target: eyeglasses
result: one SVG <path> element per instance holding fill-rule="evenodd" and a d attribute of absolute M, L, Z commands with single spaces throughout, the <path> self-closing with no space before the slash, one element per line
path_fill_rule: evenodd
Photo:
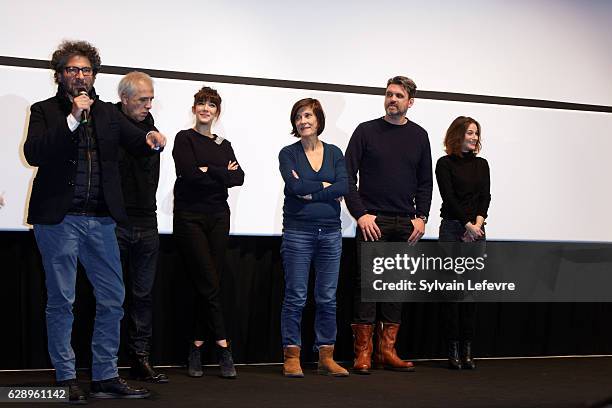
<path fill-rule="evenodd" d="M 86 67 L 66 66 L 64 69 L 65 73 L 72 76 L 77 76 L 80 71 L 84 76 L 92 76 L 93 74 L 93 69 L 90 67 Z"/>

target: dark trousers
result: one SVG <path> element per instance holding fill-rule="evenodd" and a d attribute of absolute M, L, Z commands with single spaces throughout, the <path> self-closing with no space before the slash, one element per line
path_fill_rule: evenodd
<path fill-rule="evenodd" d="M 447 302 L 442 305 L 442 314 L 444 322 L 446 336 L 448 341 L 472 341 L 474 337 L 476 316 L 476 303 L 472 302 Z M 465 228 L 460 221 L 443 219 L 440 226 L 439 233 L 439 242 L 461 242 L 463 234 L 465 233 Z"/>
<path fill-rule="evenodd" d="M 128 347 L 131 353 L 140 356 L 149 355 L 152 337 L 152 313 L 153 301 L 152 292 L 156 273 L 159 248 L 159 238 L 157 228 L 132 226 L 128 227 L 118 226 L 115 230 L 120 251 L 124 280 L 126 287 L 126 301 L 124 305 L 128 319 Z"/>
<path fill-rule="evenodd" d="M 366 245 L 372 241 L 365 242 L 361 230 L 357 229 L 356 233 L 357 255 L 357 263 L 358 267 L 354 277 L 354 298 L 353 323 L 372 324 L 377 320 L 390 323 L 401 323 L 402 306 L 402 302 L 361 302 L 361 245 Z M 414 229 L 411 219 L 406 216 L 379 215 L 375 218 L 382 235 L 378 242 L 407 242 Z"/>
<path fill-rule="evenodd" d="M 208 336 L 212 336 L 215 341 L 226 339 L 226 335 L 221 302 L 220 277 L 223 271 L 225 256 L 229 235 L 230 220 L 228 211 L 220 213 L 212 214 L 187 213 L 179 212 L 174 214 L 174 234 L 179 251 L 185 262 L 196 291 L 195 312 L 194 340 L 203 340 Z"/>

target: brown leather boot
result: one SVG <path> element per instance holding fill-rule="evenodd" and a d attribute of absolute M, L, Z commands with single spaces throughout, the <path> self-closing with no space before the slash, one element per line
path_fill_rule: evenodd
<path fill-rule="evenodd" d="M 290 346 L 284 348 L 284 353 L 283 376 L 291 378 L 301 378 L 304 376 L 300 364 L 300 348 L 296 346 Z"/>
<path fill-rule="evenodd" d="M 326 375 L 330 375 L 336 377 L 346 377 L 349 375 L 348 371 L 336 363 L 333 359 L 334 345 L 324 345 L 319 347 L 319 359 L 317 369 L 318 374 Z"/>
<path fill-rule="evenodd" d="M 377 348 L 374 359 L 375 367 L 398 371 L 414 371 L 414 365 L 410 362 L 403 361 L 398 356 L 395 349 L 395 344 L 400 325 L 401 324 L 382 322 L 378 322 L 376 329 L 377 339 Z"/>
<path fill-rule="evenodd" d="M 373 347 L 373 343 L 372 339 L 374 326 L 370 324 L 350 324 L 353 332 L 354 346 L 354 352 L 355 356 L 353 369 L 356 374 L 370 375 L 371 362 Z"/>

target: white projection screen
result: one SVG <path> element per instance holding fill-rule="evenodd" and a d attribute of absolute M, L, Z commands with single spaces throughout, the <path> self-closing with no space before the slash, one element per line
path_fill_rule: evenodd
<path fill-rule="evenodd" d="M 163 154 L 158 199 L 159 232 L 171 234 L 175 172 L 171 152 L 175 133 L 193 125 L 191 110 L 193 95 L 204 82 L 188 79 L 200 74 L 211 74 L 220 80 L 205 82 L 218 90 L 223 99 L 223 114 L 213 131 L 230 140 L 246 175 L 244 186 L 230 189 L 231 233 L 238 235 L 280 235 L 282 228 L 283 183 L 278 171 L 278 151 L 295 140 L 290 134 L 289 112 L 294 102 L 307 96 L 320 99 L 326 114 L 326 128 L 320 139 L 344 148 L 358 123 L 384 115 L 383 96 L 356 92 L 343 85 L 383 88 L 389 76 L 405 75 L 414 79 L 420 90 L 467 95 L 460 101 L 419 97 L 407 115 L 429 132 L 433 162 L 443 155 L 442 140 L 449 123 L 458 115 L 474 116 L 482 125 L 483 156 L 490 162 L 492 198 L 487 229 L 488 239 L 528 241 L 612 241 L 612 219 L 609 215 L 612 192 L 608 180 L 612 173 L 612 112 L 612 28 L 612 2 L 537 1 L 533 2 L 472 1 L 459 5 L 449 1 L 430 2 L 427 6 L 414 2 L 335 2 L 311 1 L 305 9 L 285 2 L 202 2 L 177 0 L 161 6 L 151 2 L 105 2 L 104 6 L 76 8 L 73 2 L 0 3 L 0 62 L 23 58 L 23 64 L 0 63 L 0 196 L 5 201 L 0 211 L 0 230 L 26 230 L 27 201 L 36 169 L 28 166 L 22 152 L 31 104 L 55 94 L 52 72 L 31 62 L 50 59 L 51 53 L 63 39 L 85 39 L 99 48 L 104 66 L 150 70 L 155 82 L 155 98 L 152 111 L 159 129 L 170 139 Z M 94 85 L 102 100 L 115 102 L 120 75 L 100 73 Z M 441 200 L 436 184 L 425 238 L 437 238 Z M 355 223 L 343 204 L 342 219 L 344 236 L 353 236 Z M 524 100 L 545 100 L 544 107 L 528 107 Z M 258 78 L 274 80 L 268 86 L 247 84 Z M 507 105 L 501 98 L 485 99 L 481 95 L 518 99 Z M 576 104 L 566 110 L 561 103 Z M 300 86 L 281 81 L 300 81 Z"/>

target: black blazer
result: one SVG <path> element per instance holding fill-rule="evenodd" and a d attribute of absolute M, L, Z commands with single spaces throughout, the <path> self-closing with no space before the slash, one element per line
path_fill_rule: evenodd
<path fill-rule="evenodd" d="M 77 169 L 78 151 L 77 129 L 71 133 L 66 119 L 71 110 L 72 104 L 58 89 L 58 95 L 32 105 L 27 137 L 24 146 L 24 155 L 30 165 L 39 167 L 33 183 L 28 212 L 27 222 L 31 224 L 56 224 L 61 222 L 71 206 L 74 193 L 74 181 Z M 118 222 L 126 222 L 127 218 L 123 200 L 118 164 L 118 148 L 119 144 L 135 155 L 150 155 L 155 153 L 146 143 L 146 132 L 137 128 L 110 103 L 96 100 L 90 110 L 98 146 L 104 199 L 112 217 Z"/>

